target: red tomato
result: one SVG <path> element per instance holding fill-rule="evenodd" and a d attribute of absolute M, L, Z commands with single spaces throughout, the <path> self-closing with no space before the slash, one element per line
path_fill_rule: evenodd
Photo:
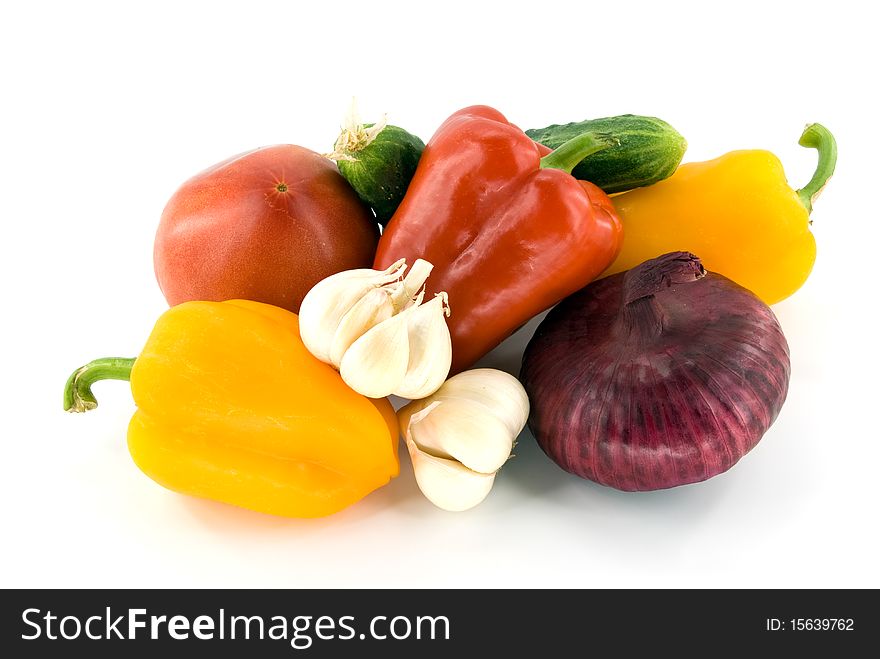
<path fill-rule="evenodd" d="M 331 161 L 308 149 L 291 145 L 279 145 L 253 150 L 220 163 L 191 178 L 175 192 L 163 212 L 154 247 L 154 267 L 160 287 L 170 305 L 192 300 L 221 301 L 231 299 L 247 299 L 271 304 L 297 312 L 305 293 L 320 280 L 342 270 L 371 267 L 379 235 L 378 225 L 370 210 L 362 203 Z"/>

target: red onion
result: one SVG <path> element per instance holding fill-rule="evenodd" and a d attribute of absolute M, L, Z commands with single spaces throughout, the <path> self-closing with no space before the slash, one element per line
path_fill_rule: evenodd
<path fill-rule="evenodd" d="M 787 393 L 790 373 L 789 348 L 775 315 L 758 297 L 720 274 L 706 272 L 696 255 L 677 251 L 652 259 L 626 272 L 598 280 L 561 302 L 541 323 L 525 351 L 520 378 L 531 400 L 530 428 L 545 453 L 566 471 L 602 484 L 628 491 L 654 490 L 702 481 L 729 469 L 757 443 L 778 415 Z"/>

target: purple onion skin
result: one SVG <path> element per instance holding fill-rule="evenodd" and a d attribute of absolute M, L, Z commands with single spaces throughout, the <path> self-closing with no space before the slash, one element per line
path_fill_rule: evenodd
<path fill-rule="evenodd" d="M 584 478 L 625 491 L 644 491 L 662 489 L 705 480 L 727 470 L 755 446 L 776 418 L 786 398 L 790 375 L 789 348 L 773 311 L 755 295 L 720 274 L 706 273 L 696 255 L 679 251 L 652 259 L 626 272 L 600 279 L 564 300 L 547 315 L 525 350 L 520 378 L 532 402 L 529 426 L 544 452 L 563 469 Z"/>

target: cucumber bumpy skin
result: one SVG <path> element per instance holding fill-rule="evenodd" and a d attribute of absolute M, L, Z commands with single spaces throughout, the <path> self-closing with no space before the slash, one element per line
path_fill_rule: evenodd
<path fill-rule="evenodd" d="M 668 177 L 676 170 L 687 148 L 687 141 L 670 125 L 659 118 L 635 115 L 621 115 L 559 125 L 552 125 L 545 128 L 525 130 L 526 134 L 535 141 L 553 149 L 585 131 L 608 133 L 618 140 L 618 144 L 588 156 L 575 166 L 571 173 L 575 178 L 591 182 L 610 194 L 650 185 Z"/>
<path fill-rule="evenodd" d="M 375 124 L 358 125 L 355 135 L 343 133 L 337 141 L 333 156 L 341 173 L 362 200 L 372 208 L 379 223 L 383 226 L 390 220 L 403 198 L 415 171 L 425 145 L 420 138 L 397 126 L 384 125 L 376 132 L 370 130 Z"/>

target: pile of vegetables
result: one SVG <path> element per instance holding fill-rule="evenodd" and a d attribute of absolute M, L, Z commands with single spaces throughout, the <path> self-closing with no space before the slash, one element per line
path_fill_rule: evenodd
<path fill-rule="evenodd" d="M 154 246 L 155 276 L 169 304 L 137 358 L 99 358 L 74 371 L 64 389 L 64 410 L 80 413 L 98 406 L 90 387 L 102 379 L 129 380 L 137 408 L 128 428 L 129 452 L 144 474 L 172 490 L 285 517 L 316 517 L 336 513 L 387 483 L 399 473 L 398 444 L 402 436 L 420 490 L 439 508 L 464 511 L 485 500 L 526 423 L 546 455 L 571 474 L 624 491 L 657 490 L 706 480 L 729 469 L 759 442 L 782 409 L 790 378 L 789 347 L 770 305 L 793 294 L 809 276 L 817 251 L 809 220 L 814 199 L 833 173 L 837 153 L 832 133 L 817 123 L 807 127 L 799 143 L 819 151 L 817 172 L 802 190 L 789 188 L 780 161 L 767 151 L 737 151 L 708 162 L 681 164 L 688 143 L 671 125 L 657 118 L 623 115 L 522 131 L 494 108 L 475 105 L 451 114 L 426 144 L 400 126 L 361 123 L 352 109 L 329 155 L 292 145 L 266 147 L 233 157 L 196 175 L 175 191 L 161 216 Z M 552 307 L 525 349 L 520 377 L 473 365 L 527 321 Z M 396 413 L 388 396 L 410 399 Z"/>

